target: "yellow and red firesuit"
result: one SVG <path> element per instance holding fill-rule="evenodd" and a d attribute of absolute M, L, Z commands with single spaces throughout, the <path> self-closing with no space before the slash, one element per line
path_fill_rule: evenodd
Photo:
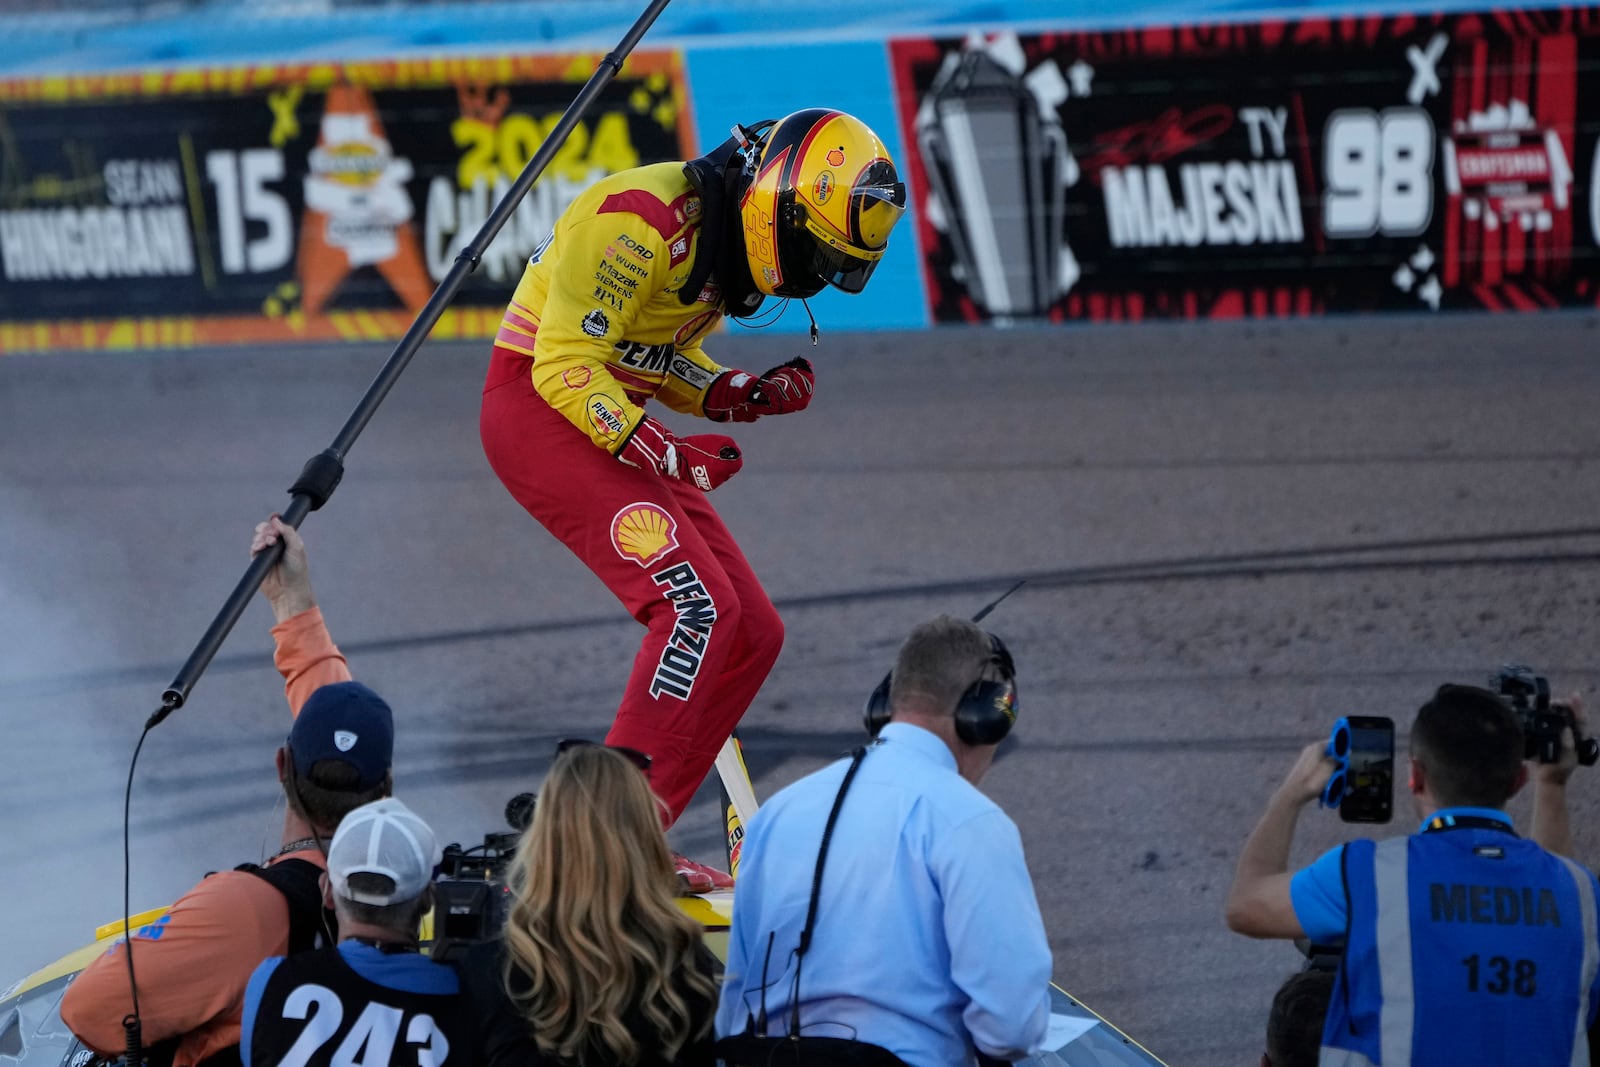
<path fill-rule="evenodd" d="M 644 410 L 652 397 L 679 412 L 725 423 L 800 410 L 810 401 L 813 379 L 810 364 L 798 359 L 757 376 L 723 367 L 706 355 L 701 343 L 731 306 L 747 315 L 762 295 L 809 296 L 828 283 L 856 292 L 870 275 L 904 206 L 904 190 L 875 134 L 846 114 L 818 109 L 783 118 L 750 152 L 744 185 L 725 199 L 676 162 L 647 165 L 603 179 L 574 199 L 527 267 L 498 330 L 484 387 L 480 427 L 488 461 L 514 498 L 593 570 L 647 631 L 607 741 L 652 755 L 651 785 L 668 807 L 668 824 L 680 815 L 777 660 L 784 625 L 738 546 L 705 495 L 737 471 L 742 461 L 732 439 L 716 433 L 676 437 Z M 794 221 L 781 235 L 771 227 L 777 215 Z M 751 229 L 752 221 L 767 225 L 770 237 Z M 794 206 L 809 197 L 811 216 Z"/>

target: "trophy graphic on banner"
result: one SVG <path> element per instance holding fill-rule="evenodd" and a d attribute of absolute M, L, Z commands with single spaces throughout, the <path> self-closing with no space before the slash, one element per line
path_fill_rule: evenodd
<path fill-rule="evenodd" d="M 952 273 L 978 306 L 1000 321 L 1042 316 L 1076 282 L 1079 272 L 1064 233 L 1065 192 L 1078 176 L 1054 107 L 1069 93 L 1053 63 L 1025 78 L 1019 49 L 1006 49 L 1004 39 L 989 46 L 971 44 L 948 57 L 917 112 L 917 135 L 930 183 L 929 220 L 949 238 L 954 258 Z"/>

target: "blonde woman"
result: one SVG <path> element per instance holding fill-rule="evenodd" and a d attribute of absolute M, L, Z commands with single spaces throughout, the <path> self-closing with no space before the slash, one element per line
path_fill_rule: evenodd
<path fill-rule="evenodd" d="M 676 906 L 678 879 L 661 826 L 663 811 L 648 782 L 649 758 L 638 752 L 583 742 L 562 742 L 511 868 L 513 904 L 501 939 L 475 946 L 463 964 L 463 990 L 477 1018 L 476 1059 L 480 1067 L 653 1067 L 713 1063 L 711 1025 L 717 1001 L 718 963 L 702 943 L 701 928 Z"/>

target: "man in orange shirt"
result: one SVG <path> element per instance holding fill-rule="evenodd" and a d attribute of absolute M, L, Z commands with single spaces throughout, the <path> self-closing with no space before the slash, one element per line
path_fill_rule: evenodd
<path fill-rule="evenodd" d="M 275 516 L 256 527 L 252 554 L 283 540 L 285 553 L 261 585 L 274 613 L 275 664 L 284 678 L 294 723 L 286 744 L 277 750 L 276 765 L 287 799 L 280 850 L 267 861 L 209 875 L 172 905 L 163 917 L 133 933 L 143 1039 L 157 1061 L 177 1067 L 237 1065 L 243 997 L 251 972 L 266 958 L 335 942 L 331 920 L 324 915 L 320 879 L 326 868 L 324 849 L 345 813 L 392 793 L 392 713 L 381 697 L 351 678 L 345 659 L 331 639 L 311 588 L 304 545 L 297 532 Z M 68 988 L 60 1008 L 63 1021 L 90 1048 L 106 1056 L 118 1056 L 125 1043 L 122 1021 L 132 1010 L 125 945 L 120 942 L 88 966 Z"/>

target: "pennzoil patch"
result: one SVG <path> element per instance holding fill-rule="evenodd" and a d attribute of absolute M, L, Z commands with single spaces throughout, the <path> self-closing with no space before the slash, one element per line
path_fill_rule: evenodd
<path fill-rule="evenodd" d="M 591 425 L 597 433 L 609 440 L 615 440 L 621 436 L 627 425 L 624 416 L 624 406 L 618 401 L 605 393 L 593 393 L 589 398 L 587 411 Z"/>
<path fill-rule="evenodd" d="M 717 618 L 716 606 L 691 564 L 686 562 L 666 568 L 651 575 L 651 580 L 663 589 L 663 595 L 671 603 L 676 615 L 676 624 L 662 652 L 649 689 L 652 696 L 667 696 L 687 701 L 694 685 Z"/>

